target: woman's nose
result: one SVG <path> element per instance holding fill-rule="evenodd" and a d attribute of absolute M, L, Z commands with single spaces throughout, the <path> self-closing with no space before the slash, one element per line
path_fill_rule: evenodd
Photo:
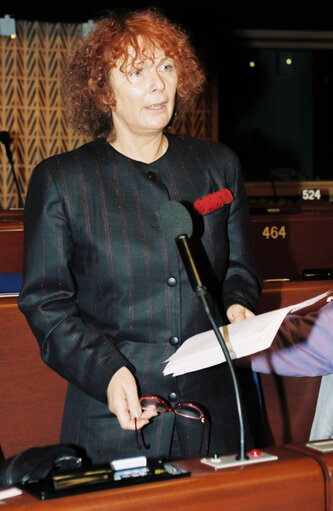
<path fill-rule="evenodd" d="M 154 71 L 156 72 L 152 73 L 151 82 L 151 90 L 154 92 L 163 90 L 165 86 L 165 84 L 161 76 L 158 71 Z"/>

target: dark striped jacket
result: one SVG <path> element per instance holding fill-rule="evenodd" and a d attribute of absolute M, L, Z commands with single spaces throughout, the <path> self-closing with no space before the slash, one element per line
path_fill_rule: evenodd
<path fill-rule="evenodd" d="M 194 229 L 191 244 L 201 277 L 210 292 L 213 310 L 226 308 L 233 303 L 240 303 L 255 311 L 261 283 L 250 249 L 250 228 L 246 198 L 238 160 L 233 152 L 221 144 L 175 135 L 168 135 L 169 145 L 166 155 L 149 165 L 132 160 L 120 154 L 102 139 L 87 144 L 76 150 L 47 159 L 37 166 L 33 173 L 26 200 L 24 280 L 18 303 L 40 344 L 42 357 L 48 365 L 70 382 L 70 410 L 67 414 L 71 433 L 66 438 L 79 438 L 78 430 L 82 427 L 93 437 L 91 415 L 105 417 L 107 413 L 105 399 L 106 388 L 115 371 L 125 364 L 135 372 L 141 394 L 155 394 L 168 398 L 172 392 L 182 399 L 178 379 L 163 376 L 163 363 L 188 337 L 211 327 L 189 283 L 175 244 L 165 239 L 159 227 L 158 214 L 161 205 L 169 199 L 182 202 L 193 215 Z M 199 198 L 225 188 L 230 190 L 235 200 L 202 217 L 194 212 L 193 203 Z M 85 436 L 84 445 L 90 443 Z"/>

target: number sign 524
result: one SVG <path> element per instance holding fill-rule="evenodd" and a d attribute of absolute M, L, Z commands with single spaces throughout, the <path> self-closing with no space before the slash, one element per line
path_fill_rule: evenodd
<path fill-rule="evenodd" d="M 319 200 L 321 197 L 321 193 L 320 189 L 303 189 L 302 192 L 302 199 L 305 200 Z"/>

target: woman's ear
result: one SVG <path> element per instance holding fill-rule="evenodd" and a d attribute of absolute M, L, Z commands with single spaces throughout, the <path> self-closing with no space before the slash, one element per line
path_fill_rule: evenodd
<path fill-rule="evenodd" d="M 97 81 L 92 78 L 89 78 L 88 85 L 91 95 L 95 96 L 97 107 L 98 105 L 99 110 L 105 113 L 111 112 L 112 106 L 115 106 L 115 101 L 112 101 L 111 96 L 112 96 L 111 91 L 106 90 L 105 84 L 102 88 L 99 86 Z"/>
<path fill-rule="evenodd" d="M 96 84 L 95 80 L 94 80 L 91 78 L 89 78 L 88 82 L 88 86 L 90 90 L 91 93 L 95 93 L 96 89 Z"/>

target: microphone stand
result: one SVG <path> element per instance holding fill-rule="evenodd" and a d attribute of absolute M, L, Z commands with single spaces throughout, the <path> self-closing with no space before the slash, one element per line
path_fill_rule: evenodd
<path fill-rule="evenodd" d="M 245 450 L 245 432 L 242 408 L 241 400 L 238 382 L 237 378 L 230 355 L 227 347 L 220 331 L 216 324 L 214 319 L 212 316 L 208 303 L 206 299 L 206 294 L 204 288 L 200 288 L 195 292 L 199 298 L 208 317 L 212 326 L 213 330 L 222 349 L 232 377 L 235 394 L 237 409 L 239 423 L 240 433 L 240 441 L 239 452 L 235 459 L 240 461 L 244 461 L 248 459 Z"/>
<path fill-rule="evenodd" d="M 222 335 L 214 320 L 208 303 L 206 299 L 207 291 L 200 278 L 188 244 L 188 236 L 191 236 L 192 230 L 192 220 L 186 208 L 178 202 L 169 200 L 161 208 L 159 214 L 159 220 L 160 226 L 166 238 L 175 241 L 189 279 L 192 288 L 200 300 L 210 322 L 214 332 L 222 350 L 231 375 L 235 394 L 239 422 L 240 440 L 239 451 L 238 455 L 231 455 L 218 456 L 216 455 L 212 458 L 202 458 L 201 462 L 214 467 L 215 469 L 258 462 L 276 460 L 276 456 L 253 449 L 247 454 L 245 451 L 245 436 L 243 414 L 239 386 L 236 375 L 230 355 Z"/>
<path fill-rule="evenodd" d="M 231 374 L 235 393 L 240 432 L 240 443 L 238 456 L 235 458 L 240 461 L 244 461 L 248 459 L 245 450 L 245 435 L 243 415 L 239 386 L 237 378 L 229 352 L 222 335 L 214 320 L 208 303 L 206 298 L 207 292 L 201 281 L 200 277 L 198 273 L 188 245 L 186 235 L 182 235 L 176 238 L 177 247 L 181 255 L 193 290 L 199 298 L 211 324 L 214 332 L 223 352 Z"/>
<path fill-rule="evenodd" d="M 208 303 L 206 299 L 207 291 L 201 280 L 197 270 L 189 248 L 186 235 L 179 235 L 175 240 L 186 270 L 193 290 L 200 300 L 210 322 L 217 339 L 224 354 L 232 378 L 235 394 L 239 422 L 240 436 L 240 441 L 239 452 L 236 457 L 228 455 L 219 457 L 214 455 L 214 458 L 204 458 L 200 461 L 217 469 L 219 468 L 277 460 L 277 456 L 255 449 L 249 452 L 249 457 L 246 453 L 245 448 L 245 434 L 242 405 L 238 381 L 229 352 L 222 335 L 214 320 Z"/>

